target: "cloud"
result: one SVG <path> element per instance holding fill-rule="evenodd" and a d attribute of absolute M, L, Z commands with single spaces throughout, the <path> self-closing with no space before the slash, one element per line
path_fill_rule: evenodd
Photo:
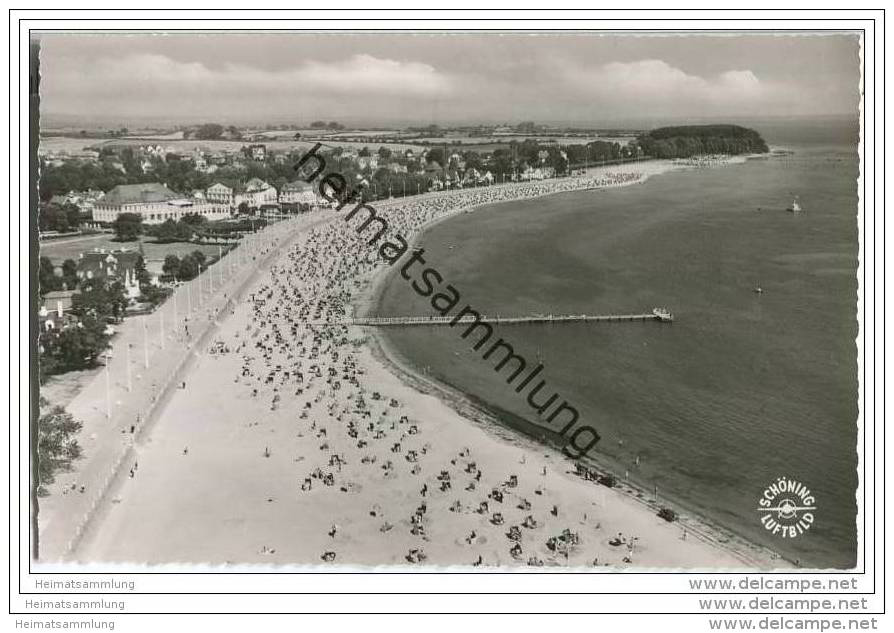
<path fill-rule="evenodd" d="M 166 101 L 173 112 L 184 99 L 237 103 L 252 99 L 266 99 L 280 102 L 284 99 L 351 95 L 357 99 L 389 97 L 424 99 L 447 97 L 454 89 L 454 80 L 428 64 L 379 58 L 365 54 L 357 54 L 343 60 L 329 62 L 306 60 L 288 68 L 270 70 L 230 63 L 214 68 L 201 63 L 177 61 L 163 54 L 140 54 L 116 58 L 101 58 L 89 64 L 56 58 L 43 64 L 42 75 L 52 80 L 43 82 L 42 94 L 56 110 L 66 110 L 68 106 L 93 100 L 120 101 L 122 106 L 134 106 L 138 98 L 155 106 Z"/>
<path fill-rule="evenodd" d="M 184 40 L 160 37 L 108 44 L 103 38 L 93 40 L 49 39 L 41 54 L 41 106 L 43 113 L 73 116 L 88 121 L 103 115 L 114 124 L 157 118 L 169 122 L 218 119 L 227 122 L 304 121 L 319 119 L 372 123 L 456 123 L 530 120 L 600 124 L 617 120 L 646 121 L 822 112 L 840 101 L 833 82 L 819 83 L 814 72 L 781 74 L 744 55 L 676 64 L 646 46 L 640 59 L 610 57 L 626 51 L 603 51 L 602 55 L 546 49 L 540 55 L 528 40 L 523 51 L 506 56 L 495 41 L 467 43 L 467 48 L 412 56 L 407 46 L 359 48 L 358 40 L 321 40 L 320 46 L 291 47 L 259 40 L 219 40 L 203 38 Z"/>
<path fill-rule="evenodd" d="M 408 94 L 418 96 L 442 96 L 451 92 L 453 81 L 428 64 L 413 62 L 402 62 L 386 59 L 381 59 L 365 54 L 358 54 L 342 62 L 326 63 L 312 61 L 307 63 L 295 73 L 295 79 L 304 83 L 312 89 L 333 92 L 359 92 L 378 94 Z"/>
<path fill-rule="evenodd" d="M 706 77 L 690 74 L 656 58 L 630 62 L 612 62 L 593 68 L 565 68 L 562 74 L 567 82 L 600 103 L 618 104 L 627 103 L 638 109 L 657 109 L 663 107 L 674 106 L 695 112 L 714 109 L 729 109 L 750 110 L 778 99 L 781 95 L 780 87 L 764 83 L 750 70 L 729 70 L 712 77 Z"/>
<path fill-rule="evenodd" d="M 717 83 L 720 87 L 735 91 L 741 94 L 744 93 L 759 96 L 764 87 L 751 70 L 737 70 L 735 71 L 728 71 L 721 74 Z"/>

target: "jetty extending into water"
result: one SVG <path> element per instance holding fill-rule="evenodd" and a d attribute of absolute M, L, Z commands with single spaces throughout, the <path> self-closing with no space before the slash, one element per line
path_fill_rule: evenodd
<path fill-rule="evenodd" d="M 591 315 L 587 314 L 571 315 L 567 314 L 553 315 L 509 316 L 493 316 L 481 315 L 480 319 L 470 315 L 465 315 L 457 321 L 455 325 L 464 324 L 470 325 L 480 321 L 492 324 L 544 324 L 586 322 L 609 322 L 654 321 L 665 323 L 673 322 L 674 316 L 664 308 L 655 308 L 652 312 L 639 314 Z M 369 317 L 348 318 L 338 323 L 340 325 L 353 325 L 382 327 L 393 326 L 425 326 L 454 324 L 455 316 L 429 316 Z M 311 322 L 307 325 L 331 325 L 331 323 Z"/>

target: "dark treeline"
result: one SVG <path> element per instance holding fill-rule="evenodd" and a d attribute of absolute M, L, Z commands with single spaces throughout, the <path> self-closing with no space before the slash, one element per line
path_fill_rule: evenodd
<path fill-rule="evenodd" d="M 247 218 L 249 219 L 219 221 L 215 222 L 207 222 L 194 227 L 194 232 L 192 236 L 192 241 L 197 241 L 206 242 L 210 241 L 240 239 L 245 233 L 253 233 L 263 228 L 268 224 L 266 218 Z"/>
<path fill-rule="evenodd" d="M 213 123 L 207 123 L 194 128 L 184 130 L 184 139 L 188 139 L 193 138 L 197 140 L 218 140 L 222 139 L 231 140 L 238 140 L 242 139 L 242 134 L 240 130 L 234 126 L 225 127 L 219 124 Z"/>
<path fill-rule="evenodd" d="M 77 206 L 70 203 L 60 205 L 45 205 L 40 211 L 38 215 L 38 226 L 40 231 L 52 231 L 65 232 L 78 230 L 80 222 L 80 212 Z"/>
<path fill-rule="evenodd" d="M 700 125 L 698 126 L 682 126 L 658 128 L 638 137 L 637 144 L 645 155 L 656 158 L 685 158 L 699 155 L 716 154 L 728 154 L 732 155 L 752 153 L 764 153 L 769 151 L 767 144 L 757 131 L 747 128 L 734 125 Z"/>
<path fill-rule="evenodd" d="M 173 191 L 187 194 L 194 190 L 204 190 L 218 181 L 232 188 L 255 177 L 270 183 L 279 190 L 287 183 L 295 180 L 293 165 L 300 155 L 296 151 L 289 161 L 277 162 L 272 159 L 263 162 L 250 160 L 223 166 L 214 175 L 198 171 L 193 161 L 169 154 L 165 160 L 158 157 L 149 158 L 150 169 L 144 171 L 137 151 L 131 146 L 116 152 L 107 148 L 102 151 L 98 162 L 69 161 L 59 166 L 42 161 L 39 193 L 41 201 L 48 201 L 53 195 L 92 189 L 107 192 L 118 185 L 154 182 L 164 183 Z"/>
<path fill-rule="evenodd" d="M 454 181 L 471 168 L 482 174 L 489 171 L 497 182 L 509 180 L 529 167 L 551 167 L 557 175 L 567 174 L 572 167 L 637 157 L 636 148 L 624 146 L 616 142 L 596 140 L 586 144 L 563 145 L 528 139 L 523 141 L 513 140 L 488 151 L 457 147 L 432 146 L 423 160 L 419 154 L 411 158 L 385 147 L 364 147 L 357 152 L 361 158 L 377 153 L 378 167 L 362 166 L 341 147 L 331 151 L 332 166 L 353 182 L 365 179 L 369 183 L 367 197 L 374 193 L 374 198 L 411 195 L 427 191 L 434 180 L 448 176 Z M 149 167 L 144 171 L 143 161 L 134 147 L 117 149 L 103 148 L 98 162 L 70 161 L 60 165 L 42 162 L 39 187 L 40 199 L 45 202 L 57 194 L 94 189 L 107 192 L 117 185 L 153 182 L 163 182 L 173 191 L 187 194 L 194 190 L 203 190 L 217 182 L 234 188 L 256 177 L 281 190 L 285 184 L 297 180 L 293 166 L 304 152 L 295 149 L 282 161 L 269 154 L 264 161 L 246 160 L 221 166 L 214 174 L 199 172 L 191 159 L 173 156 L 146 158 Z M 70 225 L 61 210 L 55 210 L 45 224 L 61 231 Z M 400 164 L 403 168 L 399 170 L 389 169 L 388 164 Z"/>

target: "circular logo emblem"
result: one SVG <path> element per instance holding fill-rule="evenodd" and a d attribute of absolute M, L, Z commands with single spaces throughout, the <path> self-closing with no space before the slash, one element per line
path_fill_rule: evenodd
<path fill-rule="evenodd" d="M 816 508 L 816 500 L 809 488 L 797 481 L 785 477 L 781 477 L 776 481 L 770 484 L 764 491 L 758 502 L 758 511 L 761 515 L 761 522 L 766 529 L 776 535 L 780 535 L 784 538 L 793 538 L 801 535 L 811 527 L 814 521 L 814 512 Z"/>

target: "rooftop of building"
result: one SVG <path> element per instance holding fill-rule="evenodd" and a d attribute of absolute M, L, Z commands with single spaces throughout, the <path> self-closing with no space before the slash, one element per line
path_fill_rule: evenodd
<path fill-rule="evenodd" d="M 246 182 L 242 189 L 242 190 L 246 192 L 261 191 L 269 188 L 272 186 L 267 183 L 259 178 L 255 177 Z"/>
<path fill-rule="evenodd" d="M 102 249 L 95 249 L 95 250 L 83 252 L 79 256 L 78 264 L 86 264 L 100 262 L 109 262 L 113 261 L 127 265 L 133 265 L 141 255 L 139 251 L 127 249 L 112 250 Z"/>
<path fill-rule="evenodd" d="M 119 185 L 115 187 L 102 198 L 102 204 L 109 205 L 141 204 L 165 202 L 184 197 L 172 191 L 160 183 L 141 183 L 139 184 Z"/>
<path fill-rule="evenodd" d="M 290 182 L 283 185 L 282 190 L 284 192 L 299 192 L 312 191 L 313 187 L 308 183 L 303 181 L 297 180 L 299 181 Z"/>

